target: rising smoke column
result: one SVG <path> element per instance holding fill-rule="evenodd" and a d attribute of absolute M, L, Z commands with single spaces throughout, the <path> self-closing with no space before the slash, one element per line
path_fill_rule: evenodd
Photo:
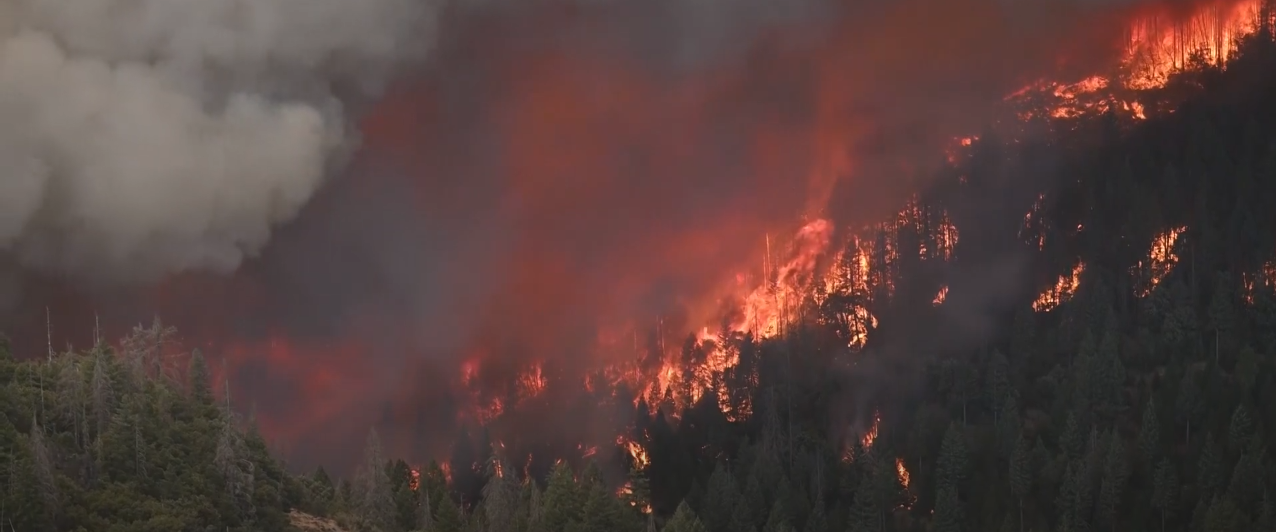
<path fill-rule="evenodd" d="M 357 141 L 348 112 L 350 102 L 375 96 L 394 71 L 424 56 L 434 30 L 432 5 L 418 0 L 87 0 L 4 0 L 0 2 L 0 196 L 0 260 L 9 267 L 97 282 L 154 280 L 166 274 L 200 269 L 227 274 L 264 248 L 276 226 L 293 218 Z"/>

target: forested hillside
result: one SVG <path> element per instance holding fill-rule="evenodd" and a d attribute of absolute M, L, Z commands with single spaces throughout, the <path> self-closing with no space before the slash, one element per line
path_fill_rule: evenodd
<path fill-rule="evenodd" d="M 1201 65 L 1158 90 L 1183 102 L 1172 111 L 1131 123 L 1110 115 L 1054 120 L 1051 134 L 1020 141 L 993 128 L 919 202 L 919 209 L 951 212 L 964 233 L 952 263 L 976 264 L 980 249 L 1019 249 L 1031 257 L 1032 287 L 1053 287 L 981 310 L 992 322 L 974 347 L 945 340 L 953 324 L 940 314 L 948 275 L 921 261 L 898 260 L 863 283 L 868 294 L 834 291 L 806 296 L 799 318 L 773 340 L 726 332 L 710 343 L 740 356 L 720 387 L 689 405 L 641 400 L 621 414 L 633 420 L 618 450 L 560 460 L 548 472 L 525 467 L 481 430 L 459 437 L 451 457 L 419 468 L 384 454 L 375 430 L 369 433 L 362 468 L 348 479 L 291 471 L 271 454 L 249 416 L 238 416 L 198 351 L 171 360 L 165 347 L 174 333 L 157 322 L 118 343 L 19 362 L 0 344 L 0 495 L 0 532 L 289 530 L 289 511 L 331 517 L 347 530 L 461 532 L 637 532 L 1132 531 L 1250 532 L 1276 530 L 1276 218 L 1276 50 L 1269 32 L 1259 32 L 1224 70 Z M 1040 199 L 1030 214 L 1006 218 L 973 208 L 991 190 L 1030 171 Z M 877 235 L 882 241 L 934 243 L 936 226 L 897 224 Z M 829 421 L 848 407 L 864 412 L 870 425 L 851 440 Z M 862 351 L 845 352 L 858 307 L 875 316 Z M 980 300 L 980 290 L 1012 291 L 983 283 L 952 286 L 949 302 Z M 687 359 L 704 358 L 706 346 L 692 338 L 683 352 Z"/>

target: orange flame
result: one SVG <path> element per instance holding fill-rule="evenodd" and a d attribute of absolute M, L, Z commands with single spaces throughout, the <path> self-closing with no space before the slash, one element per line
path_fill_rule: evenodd
<path fill-rule="evenodd" d="M 946 298 L 948 291 L 948 286 L 944 285 L 939 290 L 933 299 L 932 304 L 934 306 L 939 306 L 943 304 Z"/>
<path fill-rule="evenodd" d="M 643 470 L 649 465 L 649 457 L 645 448 L 639 443 L 627 438 L 622 435 L 617 438 L 616 443 L 626 451 L 632 459 L 636 469 Z"/>
<path fill-rule="evenodd" d="M 639 508 L 638 502 L 630 499 L 634 494 L 632 484 L 628 481 L 616 491 L 616 496 L 624 500 L 629 500 L 630 505 L 637 508 L 642 514 L 650 514 L 652 511 L 650 504 L 643 503 Z"/>
<path fill-rule="evenodd" d="M 1145 286 L 1136 288 L 1136 295 L 1141 298 L 1150 294 L 1177 265 L 1179 258 L 1174 247 L 1180 235 L 1187 229 L 1181 226 L 1163 232 L 1154 237 L 1149 250 L 1147 260 L 1138 262 L 1132 269 L 1132 274 L 1144 276 Z"/>
<path fill-rule="evenodd" d="M 1263 288 L 1270 290 L 1276 286 L 1276 261 L 1268 261 L 1263 264 L 1261 270 L 1256 273 L 1244 273 L 1242 277 L 1244 301 L 1248 304 L 1254 304 L 1255 300 L 1256 287 L 1260 285 L 1259 280 Z"/>
<path fill-rule="evenodd" d="M 1084 262 L 1078 262 L 1069 274 L 1061 275 L 1054 286 L 1044 291 L 1032 304 L 1033 310 L 1039 312 L 1047 312 L 1073 297 L 1080 285 L 1081 277 L 1085 268 Z"/>
<path fill-rule="evenodd" d="M 520 401 L 526 401 L 537 397 L 546 390 L 547 382 L 543 374 L 543 367 L 541 363 L 536 363 L 528 370 L 520 375 L 517 380 L 518 394 Z"/>
<path fill-rule="evenodd" d="M 1128 99 L 1130 91 L 1145 91 L 1165 86 L 1172 75 L 1196 65 L 1222 66 L 1237 53 L 1239 38 L 1256 32 L 1262 0 L 1213 0 L 1199 3 L 1189 14 L 1172 13 L 1167 10 L 1146 12 L 1127 25 L 1119 68 L 1109 76 L 1093 75 L 1072 83 L 1040 80 L 1008 95 L 1005 99 L 1012 101 L 1039 94 L 1049 99 L 1044 115 L 1058 119 L 1065 119 L 1117 110 L 1135 119 L 1146 119 L 1146 110 L 1142 102 Z M 1019 115 L 1025 119 L 1035 115 L 1035 111 L 1024 111 Z"/>
<path fill-rule="evenodd" d="M 863 435 L 861 439 L 861 443 L 864 449 L 870 449 L 877 438 L 879 433 L 880 413 L 875 410 L 873 421 L 871 426 Z"/>
<path fill-rule="evenodd" d="M 1239 38 L 1256 32 L 1262 0 L 1224 1 L 1217 0 L 1200 5 L 1186 18 L 1175 20 L 1167 13 L 1151 13 L 1135 21 L 1128 28 L 1124 59 L 1128 72 L 1126 86 L 1135 89 L 1149 89 L 1164 86 L 1171 74 L 1191 66 L 1194 60 L 1209 65 L 1220 65 L 1235 55 Z"/>

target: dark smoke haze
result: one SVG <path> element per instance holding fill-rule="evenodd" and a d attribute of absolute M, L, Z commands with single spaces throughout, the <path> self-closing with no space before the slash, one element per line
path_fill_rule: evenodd
<path fill-rule="evenodd" d="M 435 13 L 405 0 L 328 0 L 332 18 L 305 18 L 285 40 L 281 22 L 313 8 L 272 0 L 283 11 L 222 28 L 184 2 L 149 7 L 156 33 L 257 37 L 258 55 L 223 53 L 223 68 L 197 74 L 162 61 L 147 64 L 146 43 L 119 43 L 127 29 L 113 19 L 86 20 L 124 50 L 111 55 L 100 41 L 69 51 L 125 73 L 153 67 L 163 84 L 191 102 L 186 111 L 231 120 L 241 105 L 286 124 L 307 121 L 304 150 L 289 152 L 277 130 L 208 126 L 242 149 L 233 172 L 208 170 L 212 154 L 167 150 L 126 128 L 76 132 L 56 128 L 19 138 L 0 125 L 0 161 L 24 160 L 45 171 L 0 180 L 0 268 L 12 305 L 2 322 L 29 354 L 43 352 L 46 306 L 57 338 L 87 345 L 96 313 L 113 336 L 156 314 L 178 327 L 186 344 L 226 358 L 235 402 L 255 406 L 260 426 L 302 463 L 346 461 L 371 423 L 380 423 L 394 454 L 413 456 L 438 449 L 455 424 L 460 360 L 483 360 L 484 378 L 498 380 L 532 359 L 575 369 L 589 361 L 599 328 L 652 317 L 680 303 L 705 301 L 737 270 L 755 263 L 763 235 L 791 233 L 803 216 L 830 216 L 841 225 L 869 222 L 889 213 L 942 161 L 941 146 L 996 119 L 1002 96 L 1046 74 L 1090 72 L 1116 59 L 1123 23 L 1145 4 L 1083 1 L 911 0 L 876 1 L 646 0 L 451 2 Z M 38 88 L 10 86 L 10 56 L 37 46 L 1 25 L 0 56 L 0 114 L 41 94 Z M 350 120 L 358 120 L 363 144 L 340 171 L 324 174 L 352 143 Z M 402 72 L 387 95 L 364 110 L 378 77 Z M 20 199 L 7 193 L 30 182 L 42 175 L 46 195 Z M 69 13 L 39 12 L 53 33 L 71 30 Z M 130 201 L 85 206 L 71 199 L 131 194 Z M 189 88 L 194 81 L 228 88 L 211 96 Z M 282 191 L 273 179 L 302 179 L 297 192 Z M 118 177 L 146 177 L 133 188 L 113 188 Z M 27 7 L 22 0 L 0 0 L 0 12 Z M 172 54 L 217 50 L 210 40 Z M 433 38 L 417 43 L 414 23 Z M 14 212 L 37 214 L 9 225 Z"/>

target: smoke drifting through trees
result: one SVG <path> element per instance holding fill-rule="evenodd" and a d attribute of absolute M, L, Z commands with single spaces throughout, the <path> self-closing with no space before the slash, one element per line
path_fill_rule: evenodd
<path fill-rule="evenodd" d="M 457 5 L 447 11 L 440 47 L 430 66 L 372 109 L 362 124 L 368 141 L 351 168 L 301 208 L 322 182 L 326 146 L 346 140 L 342 115 L 329 112 L 339 83 L 318 97 L 308 92 L 330 71 L 308 51 L 357 50 L 347 67 L 394 64 L 381 53 L 408 41 L 424 13 L 416 4 L 380 2 L 349 14 L 332 2 L 335 29 L 356 20 L 375 30 L 312 36 L 335 42 L 275 41 L 224 77 L 201 74 L 176 80 L 226 83 L 210 100 L 232 102 L 238 89 L 263 102 L 289 101 L 312 125 L 302 157 L 279 157 L 279 148 L 233 135 L 236 144 L 271 155 L 285 168 L 255 167 L 231 174 L 245 179 L 255 171 L 289 178 L 284 184 L 254 178 L 258 211 L 227 216 L 213 209 L 201 222 L 189 206 L 165 207 L 182 218 L 143 217 L 119 248 L 102 249 L 114 234 L 70 233 L 56 223 L 23 225 L 9 250 L 17 263 L 47 273 L 77 273 L 66 265 L 83 265 L 93 274 L 151 275 L 197 267 L 234 268 L 246 252 L 263 251 L 233 276 L 188 275 L 166 280 L 158 288 L 101 295 L 90 301 L 31 283 L 19 317 L 52 301 L 58 320 L 87 323 L 95 309 L 110 322 L 128 323 L 157 312 L 178 325 L 190 344 L 210 346 L 228 355 L 241 398 L 256 404 L 264 430 L 290 442 L 321 431 L 355 437 L 334 445 L 354 448 L 368 418 L 394 422 L 382 435 L 398 455 L 454 421 L 460 360 L 482 360 L 484 379 L 507 380 L 527 360 L 548 360 L 558 368 L 588 366 L 599 329 L 666 314 L 672 340 L 713 316 L 675 316 L 672 308 L 713 299 L 724 280 L 756 263 L 762 234 L 792 230 L 795 215 L 832 216 L 840 225 L 871 222 L 891 212 L 942 160 L 942 145 L 995 119 L 1004 94 L 1060 68 L 1087 73 L 1115 61 L 1125 21 L 1147 4 L 1098 5 L 1081 2 L 1009 6 L 989 1 L 807 2 L 777 13 L 770 3 L 613 2 Z M 200 153 L 218 143 L 200 140 L 193 156 L 155 170 L 162 187 L 141 184 L 138 195 L 85 196 L 133 198 L 188 187 L 186 167 L 210 172 L 217 168 Z M 179 92 L 186 86 L 164 78 L 204 122 L 204 94 Z M 105 207 L 104 215 L 148 213 L 128 202 Z M 267 247 L 269 225 L 301 212 Z M 141 45 L 98 61 L 156 55 Z M 305 38 L 330 25 L 321 17 L 298 27 Z M 337 68 L 335 79 L 347 83 L 373 79 Z M 26 155 L 29 137 L 0 144 Z M 55 132 L 48 137 L 55 147 L 76 137 Z M 130 146 L 94 148 L 116 158 Z M 25 329 L 44 338 L 41 318 Z M 138 206 L 177 205 L 167 197 Z M 206 205 L 252 205 L 228 199 Z M 230 160 L 256 161 L 251 152 Z"/>

